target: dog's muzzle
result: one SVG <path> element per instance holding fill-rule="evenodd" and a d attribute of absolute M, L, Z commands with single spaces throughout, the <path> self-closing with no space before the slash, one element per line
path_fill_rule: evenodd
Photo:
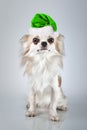
<path fill-rule="evenodd" d="M 42 43 L 41 41 L 41 50 L 47 50 L 47 42 L 43 41 Z"/>
<path fill-rule="evenodd" d="M 47 42 L 43 41 L 44 42 L 41 42 L 42 47 L 47 47 Z"/>

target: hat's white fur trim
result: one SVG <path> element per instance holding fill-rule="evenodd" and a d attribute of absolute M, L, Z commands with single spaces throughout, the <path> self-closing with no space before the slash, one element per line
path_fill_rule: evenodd
<path fill-rule="evenodd" d="M 52 35 L 54 32 L 53 28 L 50 26 L 46 26 L 44 27 L 38 28 L 30 27 L 29 32 L 30 35 Z"/>

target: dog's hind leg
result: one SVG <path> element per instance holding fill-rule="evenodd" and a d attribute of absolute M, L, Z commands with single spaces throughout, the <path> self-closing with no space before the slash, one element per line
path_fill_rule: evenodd
<path fill-rule="evenodd" d="M 67 110 L 67 98 L 64 94 L 61 86 L 62 80 L 61 76 L 58 76 L 58 98 L 57 96 L 58 100 L 57 109 L 62 110 Z"/>

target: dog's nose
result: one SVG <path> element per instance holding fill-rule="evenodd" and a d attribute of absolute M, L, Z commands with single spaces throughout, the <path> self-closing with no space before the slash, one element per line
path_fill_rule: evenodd
<path fill-rule="evenodd" d="M 47 42 L 44 41 L 40 44 L 44 47 L 48 46 L 47 45 Z"/>

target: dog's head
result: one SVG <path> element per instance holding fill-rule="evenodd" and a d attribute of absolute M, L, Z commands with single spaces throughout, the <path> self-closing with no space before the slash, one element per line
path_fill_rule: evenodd
<path fill-rule="evenodd" d="M 33 56 L 46 53 L 57 53 L 59 55 L 63 55 L 64 53 L 64 41 L 63 43 L 64 39 L 64 36 L 60 34 L 58 35 L 25 35 L 21 38 L 20 42 L 21 41 L 23 48 L 23 54 L 27 56 L 33 55 L 31 56 Z"/>

